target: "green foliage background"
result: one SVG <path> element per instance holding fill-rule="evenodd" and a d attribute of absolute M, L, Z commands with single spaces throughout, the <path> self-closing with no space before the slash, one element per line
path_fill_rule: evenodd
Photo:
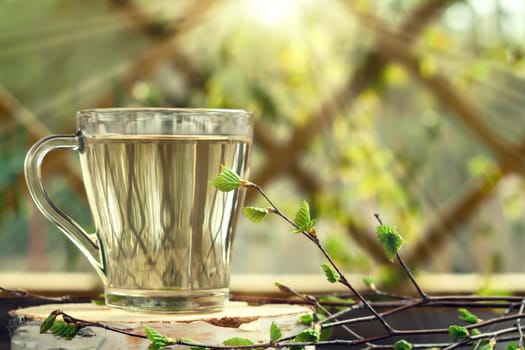
<path fill-rule="evenodd" d="M 353 271 L 369 272 L 386 262 L 381 251 L 367 243 L 367 238 L 375 239 L 373 213 L 380 213 L 386 224 L 396 225 L 404 236 L 408 256 L 414 255 L 431 227 L 440 227 L 439 245 L 431 243 L 431 251 L 409 261 L 422 269 L 439 272 L 524 272 L 520 257 L 525 241 L 524 148 L 518 151 L 522 163 L 509 171 L 502 168 L 499 154 L 490 148 L 471 124 L 463 122 L 449 100 L 440 98 L 429 82 L 437 76 L 445 78 L 461 103 L 473 106 L 476 116 L 512 148 L 525 137 L 525 93 L 523 47 L 525 7 L 521 2 L 498 0 L 445 1 L 401 0 L 344 0 L 247 1 L 138 1 L 0 0 L 0 225 L 0 270 L 50 269 L 91 271 L 84 260 L 56 228 L 39 218 L 29 201 L 21 173 L 24 155 L 36 134 L 75 132 L 74 113 L 79 109 L 106 106 L 156 106 L 245 108 L 254 111 L 258 122 L 252 165 L 253 180 L 262 180 L 266 192 L 291 214 L 307 198 L 322 239 L 338 262 Z M 258 226 L 243 220 L 235 241 L 234 272 L 310 272 L 318 270 L 320 255 L 305 243 L 298 242 L 278 220 L 270 218 Z M 93 229 L 83 193 L 75 192 L 59 171 L 50 173 L 48 186 L 53 199 L 84 225 Z M 479 183 L 498 184 L 466 213 L 453 209 Z M 403 26 L 419 7 L 441 8 L 423 29 L 417 33 Z M 385 34 L 395 48 L 406 42 L 416 60 L 410 67 L 381 43 Z M 373 58 L 384 63 L 378 74 L 367 73 L 361 76 L 365 88 L 354 88 L 361 69 Z M 298 152 L 292 154 L 294 137 L 307 138 Z M 326 105 L 334 106 L 326 116 L 321 112 Z M 448 214 L 456 218 L 452 223 L 443 220 Z M 307 135 L 298 135 L 298 130 L 309 130 Z M 258 204 L 255 196 L 248 203 Z"/>

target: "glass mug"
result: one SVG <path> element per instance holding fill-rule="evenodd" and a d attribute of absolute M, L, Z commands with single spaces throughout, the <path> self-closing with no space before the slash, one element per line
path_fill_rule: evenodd
<path fill-rule="evenodd" d="M 253 129 L 253 116 L 245 110 L 207 109 L 116 108 L 86 110 L 77 112 L 78 132 L 74 135 L 54 135 L 38 141 L 27 153 L 25 164 L 25 175 L 30 194 L 40 211 L 62 231 L 84 253 L 103 281 L 106 305 L 134 310 L 165 312 L 204 312 L 220 310 L 229 298 L 230 254 L 233 237 L 244 199 L 244 190 L 238 190 L 226 193 L 217 191 L 208 181 L 220 173 L 222 165 L 232 169 L 243 177 L 247 176 Z M 58 148 L 75 150 L 79 153 L 83 180 L 96 232 L 88 233 L 49 199 L 42 182 L 41 165 L 46 153 Z"/>

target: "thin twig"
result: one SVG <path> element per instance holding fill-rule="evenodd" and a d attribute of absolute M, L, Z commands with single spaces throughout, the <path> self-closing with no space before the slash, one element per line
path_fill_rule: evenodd
<path fill-rule="evenodd" d="M 140 334 L 131 332 L 124 329 L 114 327 L 98 322 L 88 321 L 76 318 L 66 313 L 61 310 L 56 310 L 51 313 L 57 315 L 61 315 L 65 322 L 74 323 L 78 328 L 93 327 L 100 328 L 115 332 L 129 336 L 147 339 L 145 335 Z"/>
<path fill-rule="evenodd" d="M 399 254 L 399 252 L 396 252 L 396 257 L 402 268 L 416 289 L 420 296 L 424 299 L 428 299 L 428 296 L 419 285 L 416 280 L 414 276 L 409 268 Z M 380 225 L 384 225 L 378 213 L 374 214 L 374 215 Z"/>
<path fill-rule="evenodd" d="M 375 316 L 373 315 L 369 315 L 367 316 L 358 317 L 350 318 L 345 320 L 337 321 L 332 322 L 323 324 L 323 328 L 330 328 L 348 324 L 362 322 L 366 322 L 374 320 Z M 418 299 L 410 303 L 405 303 L 399 306 L 381 313 L 380 312 L 381 317 L 392 315 L 420 305 L 426 302 Z M 394 333 L 397 331 L 393 331 Z"/>
<path fill-rule="evenodd" d="M 281 290 L 284 290 L 312 304 L 316 306 L 316 308 L 322 310 L 327 316 L 327 317 L 317 321 L 314 326 L 319 326 L 328 319 L 334 319 L 337 321 L 341 314 L 333 314 L 324 306 L 320 303 L 318 299 L 313 296 L 301 293 L 290 287 L 279 283 L 277 287 Z M 354 331 L 349 328 L 345 325 L 343 325 L 342 328 L 357 339 L 364 338 L 358 334 Z M 346 312 L 349 310 L 342 310 Z"/>
<path fill-rule="evenodd" d="M 373 307 L 363 296 L 346 278 L 335 262 L 333 260 L 324 247 L 323 247 L 318 239 L 315 239 L 315 243 L 329 262 L 339 275 L 339 282 L 351 290 L 352 292 L 365 306 L 377 319 L 389 332 L 394 332 L 394 330 L 388 323 Z"/>
<path fill-rule="evenodd" d="M 517 322 L 516 322 L 519 333 L 519 341 L 518 348 L 523 348 L 523 338 L 524 336 L 521 325 L 521 319 L 517 319 Z M 520 309 L 519 307 L 518 313 L 523 313 L 525 308 L 525 299 L 523 299 L 521 304 L 520 305 Z"/>
<path fill-rule="evenodd" d="M 414 276 L 398 252 L 396 252 L 396 257 L 398 261 L 407 275 L 418 292 L 422 299 L 428 299 L 428 295 L 424 291 L 417 282 Z"/>
<path fill-rule="evenodd" d="M 368 349 L 379 349 L 395 347 L 393 341 L 405 337 L 413 338 L 435 334 L 449 334 L 449 328 L 435 328 L 396 330 L 384 318 L 417 307 L 455 307 L 468 305 L 478 307 L 502 309 L 507 308 L 507 313 L 463 327 L 470 332 L 474 330 L 488 329 L 478 335 L 471 335 L 462 340 L 445 342 L 437 342 L 433 344 L 418 343 L 412 344 L 412 348 L 435 347 L 450 349 L 473 344 L 476 348 L 483 342 L 494 342 L 498 340 L 520 338 L 520 347 L 523 343 L 523 332 L 520 320 L 525 317 L 525 299 L 516 297 L 451 296 L 435 297 L 427 295 L 419 285 L 408 267 L 397 252 L 396 256 L 401 266 L 419 293 L 420 298 L 402 297 L 394 301 L 380 302 L 371 302 L 352 286 L 320 241 L 314 228 L 305 231 L 278 209 L 265 193 L 260 186 L 243 180 L 242 186 L 256 189 L 267 201 L 271 206 L 269 212 L 276 214 L 282 218 L 316 245 L 330 264 L 337 274 L 337 281 L 345 286 L 359 299 L 358 303 L 332 315 L 322 302 L 312 295 L 304 294 L 284 285 L 276 284 L 280 289 L 300 298 L 302 302 L 312 305 L 323 311 L 328 315 L 325 319 L 316 321 L 313 325 L 313 330 L 317 331 L 331 327 L 341 326 L 348 332 L 353 335 L 356 339 L 336 339 L 323 341 L 301 342 L 295 342 L 301 337 L 293 336 L 283 337 L 277 340 L 273 339 L 268 342 L 257 343 L 257 348 L 285 348 L 315 345 L 320 346 L 344 346 L 348 348 L 355 346 Z M 56 309 L 55 315 L 61 315 L 65 322 L 72 323 L 79 329 L 88 326 L 97 327 L 131 336 L 148 339 L 146 335 L 135 333 L 96 322 L 91 322 L 77 319 Z M 383 325 L 387 332 L 365 337 L 360 335 L 347 326 L 352 323 L 378 321 Z M 177 339 L 165 338 L 168 346 L 181 345 L 203 348 L 224 349 L 252 349 L 255 345 L 220 345 L 196 344 L 183 339 Z M 358 309 L 370 311 L 370 315 L 352 317 L 342 320 L 337 319 Z M 513 327 L 491 330 L 496 325 L 515 320 L 517 324 Z M 376 311 L 376 307 L 389 308 L 381 312 Z M 381 218 L 376 213 L 376 218 L 382 226 Z M 519 305 L 518 313 L 510 312 Z M 16 291 L 17 295 L 27 295 L 27 294 Z M 5 292 L 10 290 L 2 288 L 0 290 Z M 348 307 L 348 302 L 342 304 Z"/>
<path fill-rule="evenodd" d="M 16 297 L 31 298 L 41 300 L 61 302 L 70 301 L 72 300 L 70 296 L 51 297 L 37 294 L 31 293 L 25 290 L 19 289 L 15 290 L 2 287 L 0 287 L 0 291 L 1 293 L 9 296 Z"/>
<path fill-rule="evenodd" d="M 301 233 L 313 243 L 314 243 L 338 274 L 339 276 L 339 283 L 349 288 L 352 292 L 378 320 L 389 333 L 393 332 L 394 330 L 388 323 L 370 304 L 363 296 L 346 278 L 340 269 L 338 265 L 337 265 L 316 236 L 302 230 L 294 222 L 278 209 L 278 208 L 259 185 L 244 180 L 243 186 L 253 188 L 257 190 L 273 208 L 273 213 L 278 215 L 296 229 L 301 230 Z"/>

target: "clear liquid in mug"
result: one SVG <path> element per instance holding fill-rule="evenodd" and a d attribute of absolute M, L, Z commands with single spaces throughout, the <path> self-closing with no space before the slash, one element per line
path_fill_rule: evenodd
<path fill-rule="evenodd" d="M 244 191 L 219 192 L 208 181 L 218 175 L 223 165 L 246 177 L 250 142 L 249 138 L 225 136 L 136 135 L 102 137 L 85 137 L 85 151 L 81 153 L 81 162 L 88 199 L 96 228 L 107 256 L 107 274 L 106 303 L 112 306 L 155 311 L 194 311 L 220 309 L 228 297 L 231 244 L 243 201 Z"/>

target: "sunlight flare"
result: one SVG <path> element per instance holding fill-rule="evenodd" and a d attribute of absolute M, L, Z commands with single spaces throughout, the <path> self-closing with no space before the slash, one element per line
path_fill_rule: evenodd
<path fill-rule="evenodd" d="M 277 27 L 282 25 L 297 13 L 299 8 L 299 0 L 289 0 L 285 1 L 277 0 L 250 0 L 249 6 L 249 10 L 253 17 L 264 24 L 273 27 Z"/>

